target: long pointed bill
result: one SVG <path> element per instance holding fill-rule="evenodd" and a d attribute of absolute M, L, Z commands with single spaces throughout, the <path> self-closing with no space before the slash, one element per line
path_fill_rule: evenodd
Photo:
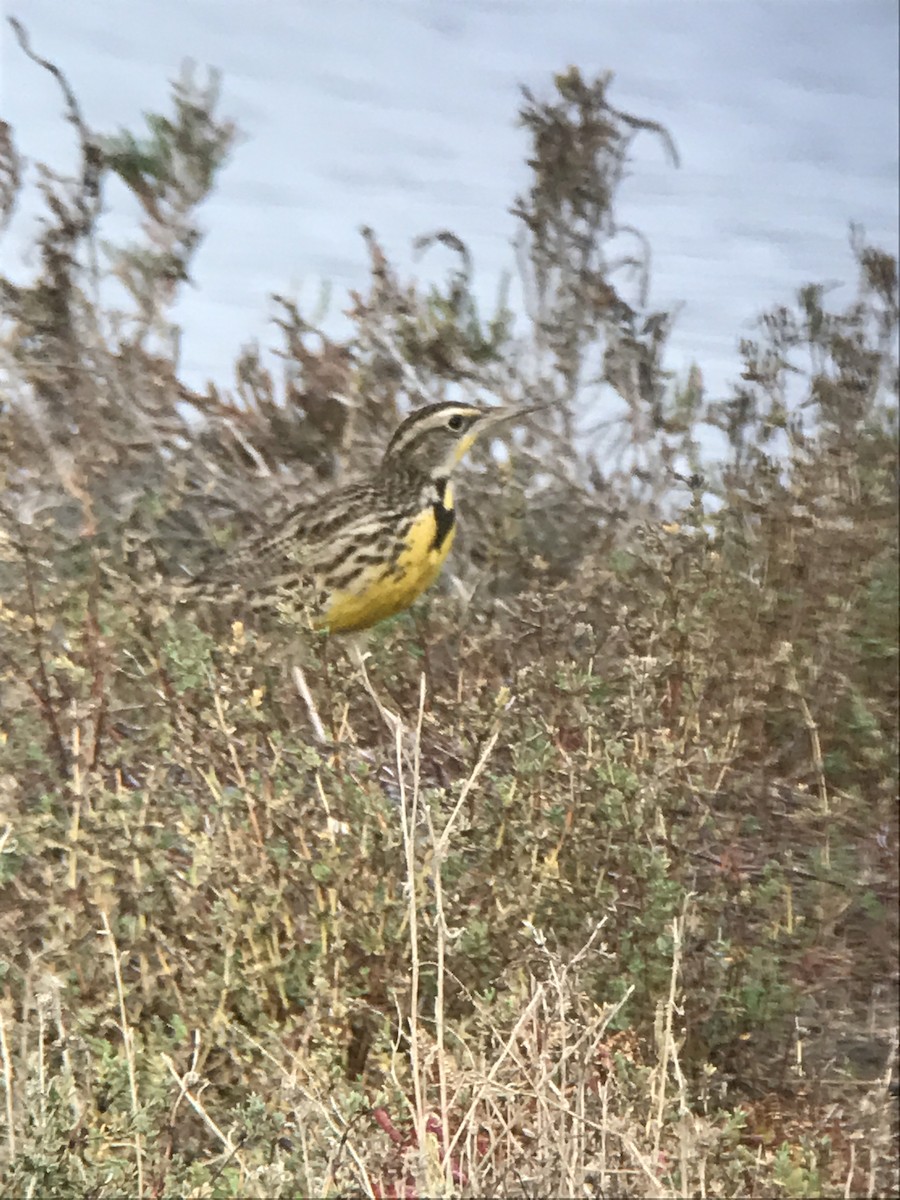
<path fill-rule="evenodd" d="M 506 405 L 499 406 L 488 411 L 477 422 L 473 428 L 480 433 L 496 424 L 525 417 L 537 412 L 545 411 L 553 405 L 545 402 L 528 406 Z"/>
<path fill-rule="evenodd" d="M 466 434 L 456 446 L 453 457 L 453 465 L 458 464 L 464 457 L 474 444 L 476 440 L 488 430 L 517 417 L 521 415 L 523 410 L 512 406 L 504 406 L 489 410 L 479 417 Z"/>

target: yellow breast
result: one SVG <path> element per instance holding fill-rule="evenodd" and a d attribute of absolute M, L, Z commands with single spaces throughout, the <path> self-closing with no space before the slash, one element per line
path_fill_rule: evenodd
<path fill-rule="evenodd" d="M 455 527 L 441 529 L 438 514 L 433 507 L 428 507 L 417 516 L 408 532 L 403 549 L 392 561 L 367 565 L 345 590 L 334 592 L 328 597 L 320 626 L 332 632 L 350 632 L 367 628 L 408 608 L 437 578 L 454 540 Z M 445 513 L 452 514 L 452 494 L 448 485 L 444 497 Z"/>

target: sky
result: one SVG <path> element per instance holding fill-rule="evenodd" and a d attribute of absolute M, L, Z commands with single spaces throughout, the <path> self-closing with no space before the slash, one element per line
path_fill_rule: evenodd
<path fill-rule="evenodd" d="M 737 371 L 736 341 L 752 332 L 754 316 L 812 279 L 848 285 L 855 278 L 847 230 L 857 221 L 873 241 L 896 253 L 898 238 L 898 5 L 890 0 L 376 0 L 7 0 L 5 11 L 25 24 L 35 50 L 65 70 L 90 126 L 101 132 L 139 128 L 142 111 L 167 109 L 170 84 L 185 58 L 223 71 L 222 111 L 238 121 L 243 138 L 201 217 L 208 233 L 175 316 L 184 326 L 182 375 L 189 384 L 228 383 L 236 352 L 253 337 L 273 345 L 271 292 L 293 294 L 310 313 L 329 284 L 335 327 L 348 290 L 365 282 L 367 258 L 358 228 L 369 224 L 402 267 L 415 272 L 410 243 L 421 233 L 449 227 L 467 242 L 474 255 L 478 297 L 490 310 L 504 272 L 513 269 L 511 201 L 526 183 L 525 136 L 515 123 L 521 83 L 549 96 L 552 76 L 574 63 L 586 75 L 614 71 L 613 103 L 668 126 L 682 162 L 675 170 L 651 135 L 639 141 L 617 214 L 646 233 L 653 249 L 652 303 L 681 306 L 667 365 L 682 373 L 696 360 L 712 393 L 723 393 Z M 0 110 L 29 164 L 27 193 L 0 251 L 4 269 L 21 278 L 33 267 L 24 256 L 36 221 L 35 162 L 71 170 L 76 154 L 56 81 L 25 58 L 4 21 L 0 51 Z M 123 190 L 108 190 L 106 236 L 128 238 L 136 212 Z"/>

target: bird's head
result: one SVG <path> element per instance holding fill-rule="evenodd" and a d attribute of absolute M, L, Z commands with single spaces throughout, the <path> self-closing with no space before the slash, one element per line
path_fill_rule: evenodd
<path fill-rule="evenodd" d="M 460 403 L 442 402 L 419 409 L 409 414 L 396 430 L 385 452 L 384 465 L 389 468 L 410 468 L 429 476 L 449 476 L 480 435 L 488 429 L 518 415 L 518 410 L 511 407 L 483 407 Z"/>

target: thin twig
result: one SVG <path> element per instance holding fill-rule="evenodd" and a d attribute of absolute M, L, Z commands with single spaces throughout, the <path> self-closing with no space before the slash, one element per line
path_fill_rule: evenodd
<path fill-rule="evenodd" d="M 186 1081 L 186 1077 L 180 1076 L 172 1060 L 168 1054 L 162 1053 L 161 1058 L 180 1088 L 179 1099 L 183 1098 L 187 1100 L 190 1105 L 218 1140 L 222 1143 L 225 1153 L 232 1156 L 241 1148 L 235 1144 L 227 1134 L 223 1132 L 211 1117 L 199 1100 L 191 1091 Z"/>
<path fill-rule="evenodd" d="M 13 1093 L 13 1070 L 6 1035 L 6 1027 L 2 1011 L 0 1009 L 0 1058 L 2 1058 L 2 1070 L 4 1083 L 5 1105 L 7 1124 L 7 1139 L 10 1163 L 15 1160 L 16 1150 Z"/>
<path fill-rule="evenodd" d="M 420 701 L 413 753 L 412 793 L 410 797 L 406 784 L 403 756 L 403 726 L 398 720 L 395 727 L 395 750 L 400 798 L 401 828 L 404 848 L 408 897 L 409 931 L 411 958 L 409 1003 L 410 1067 L 413 1085 L 415 1107 L 416 1143 L 420 1151 L 424 1151 L 426 1135 L 426 1115 L 422 1068 L 419 1054 L 418 1007 L 419 1000 L 420 960 L 415 844 L 415 822 L 418 809 L 421 756 L 421 737 L 424 712 L 424 693 L 420 688 Z"/>
<path fill-rule="evenodd" d="M 38 55 L 31 47 L 30 40 L 24 27 L 15 17 L 9 16 L 8 21 L 22 50 L 29 59 L 50 73 L 58 83 L 65 99 L 67 111 L 67 118 L 77 131 L 79 137 L 82 161 L 82 185 L 78 206 L 83 225 L 76 231 L 79 236 L 89 234 L 100 211 L 100 170 L 102 163 L 102 153 L 98 144 L 84 120 L 75 95 L 63 72 L 54 64 Z M 90 198 L 90 205 L 85 201 Z"/>
<path fill-rule="evenodd" d="M 133 1035 L 127 1016 L 124 987 L 120 968 L 119 953 L 106 911 L 101 909 L 101 922 L 104 935 L 108 938 L 118 999 L 120 1018 L 120 1031 L 122 1035 L 125 1051 L 134 1128 L 134 1141 L 137 1175 L 137 1191 L 140 1198 L 144 1193 L 142 1144 L 140 1130 L 140 1107 L 137 1086 L 133 1039 Z"/>

